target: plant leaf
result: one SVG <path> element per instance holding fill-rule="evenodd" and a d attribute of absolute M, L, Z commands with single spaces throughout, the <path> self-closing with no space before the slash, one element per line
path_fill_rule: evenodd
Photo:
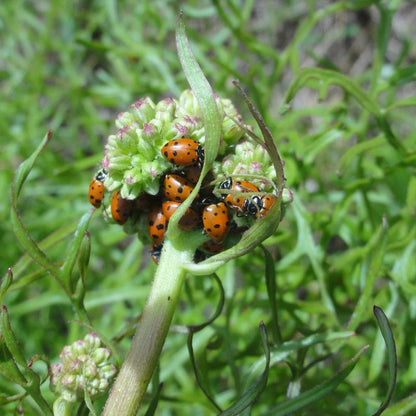
<path fill-rule="evenodd" d="M 46 135 L 32 155 L 19 166 L 14 178 L 11 189 L 11 201 L 12 205 L 11 216 L 12 227 L 18 241 L 32 258 L 36 262 L 42 266 L 56 278 L 58 282 L 62 285 L 62 282 L 60 278 L 60 272 L 52 262 L 31 237 L 22 222 L 17 209 L 17 201 L 24 183 L 38 157 L 48 144 L 52 136 L 52 132 L 48 131 Z"/>
<path fill-rule="evenodd" d="M 388 389 L 386 397 L 382 403 L 377 411 L 373 416 L 377 416 L 381 415 L 388 406 L 390 402 L 395 388 L 397 375 L 397 358 L 395 342 L 391 328 L 387 317 L 384 313 L 382 309 L 377 306 L 374 306 L 373 309 L 374 314 L 383 337 L 386 344 L 388 359 L 389 374 L 388 383 Z"/>
<path fill-rule="evenodd" d="M 221 135 L 221 119 L 212 88 L 211 87 L 193 54 L 186 35 L 182 12 L 180 12 L 178 17 L 176 33 L 176 44 L 179 59 L 188 82 L 198 102 L 204 122 L 205 134 L 204 163 L 199 180 L 191 194 L 181 205 L 176 211 L 169 221 L 169 233 L 170 237 L 174 238 L 179 234 L 178 222 L 190 205 L 197 194 L 204 178 L 207 173 L 211 168 L 213 163 L 217 156 Z"/>
<path fill-rule="evenodd" d="M 265 270 L 266 284 L 272 317 L 272 331 L 273 339 L 275 344 L 282 344 L 282 337 L 279 325 L 277 305 L 276 295 L 277 291 L 276 284 L 276 274 L 274 265 L 274 261 L 269 251 L 262 245 L 259 246 L 263 251 L 265 259 Z"/>
<path fill-rule="evenodd" d="M 78 257 L 82 246 L 82 242 L 86 239 L 85 233 L 89 224 L 91 217 L 94 212 L 95 211 L 91 210 L 82 216 L 79 222 L 73 239 L 70 247 L 64 264 L 62 267 L 62 278 L 64 282 L 72 293 L 72 288 L 70 287 L 71 273 Z"/>

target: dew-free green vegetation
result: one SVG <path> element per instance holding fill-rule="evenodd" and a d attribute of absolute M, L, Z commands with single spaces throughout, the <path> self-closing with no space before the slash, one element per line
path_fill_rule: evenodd
<path fill-rule="evenodd" d="M 7 307 L 9 322 L 23 353 L 14 358 L 19 368 L 30 379 L 24 364 L 37 355 L 55 364 L 62 348 L 95 329 L 113 349 L 114 363 L 121 365 L 145 304 L 156 267 L 150 259 L 149 248 L 133 236 L 127 236 L 119 225 L 107 224 L 98 211 L 87 221 L 91 209 L 86 196 L 90 179 L 98 169 L 106 137 L 115 131 L 114 118 L 136 100 L 147 95 L 155 101 L 177 96 L 189 86 L 177 55 L 174 36 L 179 10 L 183 10 L 187 36 L 197 60 L 217 95 L 231 99 L 248 124 L 256 124 L 232 81 L 238 79 L 268 125 L 285 165 L 286 184 L 295 195 L 276 233 L 254 251 L 221 267 L 217 277 L 187 276 L 159 364 L 139 413 L 165 415 L 214 415 L 234 405 L 235 414 L 272 415 L 373 415 L 389 398 L 397 367 L 396 386 L 385 415 L 410 415 L 416 412 L 415 339 L 416 247 L 416 138 L 414 126 L 416 99 L 415 3 L 410 1 L 253 1 L 75 1 L 4 1 L 0 6 L 0 148 L 0 275 L 12 267 L 14 279 L 1 301 Z M 37 159 L 20 193 L 17 208 L 26 229 L 55 265 L 47 272 L 30 259 L 16 237 L 11 215 L 10 187 L 19 165 L 35 151 L 50 128 L 54 135 Z M 71 303 L 67 294 L 72 285 L 61 287 L 53 275 L 73 254 L 73 234 L 82 217 L 90 235 L 91 253 L 88 269 L 80 268 L 86 282 L 85 306 L 92 326 L 88 326 L 76 295 Z M 19 350 L 7 334 L 0 339 L 0 414 L 13 415 L 21 405 L 26 415 L 47 415 L 42 405 L 6 376 L 11 350 Z M 55 398 L 46 381 L 40 388 L 47 407 Z M 44 380 L 48 367 L 37 359 L 31 368 Z M 387 315 L 395 341 L 397 366 L 386 320 L 376 305 Z M 105 402 L 105 396 L 93 404 L 99 415 Z M 8 324 L 3 308 L 1 321 L 3 333 Z M 188 333 L 186 325 L 200 331 Z M 89 414 L 86 406 L 79 414 Z"/>

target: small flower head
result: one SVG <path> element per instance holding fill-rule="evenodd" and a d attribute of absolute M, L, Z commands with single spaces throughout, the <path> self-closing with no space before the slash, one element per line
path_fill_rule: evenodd
<path fill-rule="evenodd" d="M 114 365 L 109 362 L 111 355 L 110 350 L 101 346 L 101 342 L 97 334 L 93 333 L 89 333 L 81 340 L 76 341 L 72 344 L 64 347 L 60 355 L 60 362 L 52 365 L 50 369 L 50 386 L 53 391 L 67 401 L 72 402 L 81 400 L 84 396 L 84 387 L 86 389 L 91 398 L 98 396 L 107 390 L 116 373 L 116 369 Z"/>

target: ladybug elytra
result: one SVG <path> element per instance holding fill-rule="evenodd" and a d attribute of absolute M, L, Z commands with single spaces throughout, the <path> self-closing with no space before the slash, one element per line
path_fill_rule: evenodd
<path fill-rule="evenodd" d="M 263 195 L 261 198 L 261 207 L 259 211 L 256 216 L 256 218 L 260 218 L 264 217 L 271 208 L 276 200 L 276 198 L 274 196 L 270 195 Z"/>
<path fill-rule="evenodd" d="M 134 201 L 122 198 L 119 190 L 115 190 L 112 196 L 111 205 L 111 213 L 114 221 L 121 225 L 125 224 L 129 217 L 132 211 L 133 206 L 133 202 Z"/>
<path fill-rule="evenodd" d="M 179 221 L 178 225 L 182 230 L 187 231 L 192 231 L 196 229 L 200 224 L 200 220 L 199 216 L 195 210 L 189 207 Z M 162 211 L 168 221 L 180 205 L 180 202 L 172 201 L 165 201 L 162 205 Z"/>
<path fill-rule="evenodd" d="M 162 211 L 162 207 L 155 207 L 148 215 L 148 231 L 153 243 L 154 244 L 158 245 L 163 242 L 164 236 L 166 229 L 167 224 L 167 220 L 165 216 Z"/>
<path fill-rule="evenodd" d="M 175 174 L 167 174 L 164 179 L 163 190 L 163 195 L 167 200 L 181 202 L 185 201 L 195 187 L 194 184 L 187 179 L 179 175 Z"/>
<path fill-rule="evenodd" d="M 163 146 L 161 150 L 162 155 L 166 158 L 169 162 L 178 166 L 190 166 L 198 164 L 202 165 L 203 157 L 203 150 L 197 141 L 189 138 L 182 137 L 182 138 L 175 139 L 170 141 Z"/>
<path fill-rule="evenodd" d="M 218 202 L 220 203 L 207 205 L 204 209 L 202 218 L 205 232 L 214 242 L 218 243 L 224 240 L 229 231 L 230 227 L 230 215 L 227 207 L 224 202 Z"/>

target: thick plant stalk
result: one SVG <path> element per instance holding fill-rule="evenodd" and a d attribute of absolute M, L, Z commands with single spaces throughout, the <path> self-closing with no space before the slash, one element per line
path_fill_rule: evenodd
<path fill-rule="evenodd" d="M 181 265 L 192 262 L 193 250 L 182 247 L 174 247 L 170 241 L 166 240 L 161 258 L 153 282 L 150 293 L 128 355 L 121 369 L 105 406 L 102 416 L 132 416 L 136 414 L 156 366 L 163 345 L 175 310 L 186 271 Z"/>

